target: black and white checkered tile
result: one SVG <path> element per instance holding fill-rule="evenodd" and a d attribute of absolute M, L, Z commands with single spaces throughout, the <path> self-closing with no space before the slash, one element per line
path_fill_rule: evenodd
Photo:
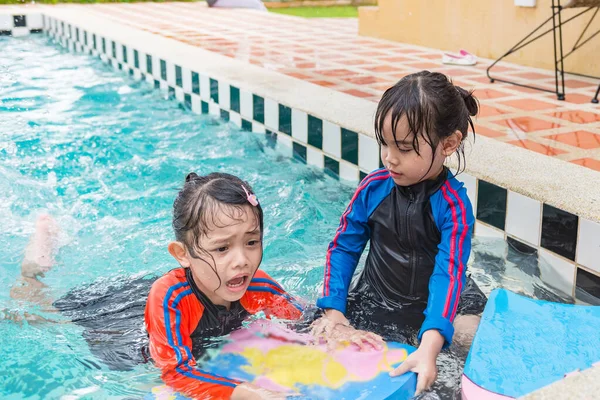
<path fill-rule="evenodd" d="M 14 15 L 6 14 L 0 14 L 0 35 L 21 36 L 25 36 L 31 33 L 37 33 L 42 32 L 43 26 L 43 19 L 42 14 L 37 13 L 35 14 Z"/>
<path fill-rule="evenodd" d="M 137 79 L 144 79 L 166 93 L 168 97 L 175 98 L 196 113 L 210 114 L 231 122 L 243 130 L 267 134 L 273 143 L 289 155 L 305 163 L 319 167 L 334 176 L 351 181 L 362 179 L 369 172 L 381 166 L 378 145 L 372 137 L 358 133 L 297 109 L 208 76 L 200 72 L 190 70 L 151 54 L 146 54 L 123 44 L 51 18 L 44 18 L 44 26 L 48 34 L 73 51 L 96 55 L 116 68 L 127 72 Z M 577 216 L 466 174 L 459 177 L 465 183 L 477 217 L 475 230 L 478 236 L 497 236 L 505 238 L 509 244 L 507 257 L 529 257 L 536 257 L 539 261 L 539 273 L 543 280 L 565 293 L 575 295 L 582 301 L 600 304 L 600 224 Z"/>

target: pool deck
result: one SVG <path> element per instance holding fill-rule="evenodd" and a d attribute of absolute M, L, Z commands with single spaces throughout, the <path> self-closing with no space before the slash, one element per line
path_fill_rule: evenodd
<path fill-rule="evenodd" d="M 425 69 L 441 72 L 450 76 L 456 84 L 474 90 L 481 103 L 482 109 L 477 121 L 476 133 L 549 156 L 600 171 L 600 105 L 590 103 L 599 81 L 571 76 L 566 79 L 567 101 L 558 101 L 554 95 L 504 83 L 490 83 L 484 71 L 492 61 L 483 59 L 474 67 L 448 66 L 441 63 L 442 51 L 412 45 L 358 36 L 358 19 L 309 19 L 249 10 L 233 10 L 211 9 L 200 3 L 139 3 L 135 4 L 105 4 L 86 6 L 86 10 L 121 23 L 292 77 L 373 102 L 377 102 L 385 90 L 405 75 Z M 552 89 L 554 80 L 553 72 L 503 62 L 495 69 L 497 76 Z"/>
<path fill-rule="evenodd" d="M 594 366 L 586 370 L 580 372 L 576 372 L 559 381 L 545 387 L 521 398 L 518 400 L 569 400 L 596 399 L 600 390 L 600 364 L 595 364 Z"/>

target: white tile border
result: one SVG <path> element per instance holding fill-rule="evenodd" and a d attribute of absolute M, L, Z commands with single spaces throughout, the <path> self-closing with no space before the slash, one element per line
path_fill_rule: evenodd
<path fill-rule="evenodd" d="M 218 102 L 220 107 L 226 110 L 230 110 L 231 109 L 230 98 L 230 85 L 221 81 L 218 81 Z"/>
<path fill-rule="evenodd" d="M 503 239 L 505 238 L 505 233 L 497 228 L 490 226 L 477 220 L 475 223 L 475 227 L 474 236 L 476 237 L 480 236 L 481 237 L 491 237 Z"/>
<path fill-rule="evenodd" d="M 197 114 L 201 114 L 201 100 L 199 95 L 195 94 L 191 94 L 192 106 L 192 111 Z"/>
<path fill-rule="evenodd" d="M 264 121 L 265 127 L 271 130 L 278 131 L 279 125 L 279 104 L 275 101 L 266 97 L 264 100 Z"/>
<path fill-rule="evenodd" d="M 506 224 L 505 229 L 507 233 L 512 235 L 517 238 L 536 247 L 540 247 L 542 215 L 542 204 L 538 201 L 527 197 L 512 191 L 508 190 L 507 198 L 506 219 Z"/>
<path fill-rule="evenodd" d="M 354 182 L 358 181 L 359 177 L 359 168 L 351 163 L 341 160 L 339 163 L 339 174 L 340 178 L 347 181 Z"/>
<path fill-rule="evenodd" d="M 306 145 L 308 141 L 308 115 L 304 112 L 296 109 L 292 109 L 292 113 L 291 117 L 292 123 L 292 137 L 293 137 L 304 145 Z"/>
<path fill-rule="evenodd" d="M 182 73 L 182 87 L 184 91 L 191 94 L 192 92 L 192 75 L 191 71 L 187 68 L 182 67 L 181 69 Z"/>
<path fill-rule="evenodd" d="M 555 254 L 545 249 L 541 248 L 539 250 L 538 263 L 542 281 L 570 296 L 574 296 L 576 268 L 574 264 Z"/>
<path fill-rule="evenodd" d="M 369 172 L 375 170 L 379 168 L 379 158 L 380 150 L 376 140 L 369 136 L 358 133 L 359 167 L 364 170 Z"/>
<path fill-rule="evenodd" d="M 210 79 L 207 75 L 201 74 L 199 75 L 200 87 L 200 95 L 201 99 L 207 102 L 211 101 L 210 94 Z"/>
<path fill-rule="evenodd" d="M 477 214 L 477 186 L 478 188 L 477 178 L 474 177 L 466 173 L 461 173 L 457 178 L 462 181 L 467 191 L 467 195 L 471 203 L 474 216 L 478 215 Z"/>
<path fill-rule="evenodd" d="M 169 86 L 175 87 L 176 85 L 176 79 L 175 64 L 166 60 L 167 82 Z"/>
<path fill-rule="evenodd" d="M 322 152 L 318 150 L 316 150 L 310 147 L 307 147 L 307 164 L 310 165 L 315 166 L 321 169 L 325 168 L 324 167 L 324 156 Z"/>
<path fill-rule="evenodd" d="M 579 227 L 576 262 L 585 267 L 598 273 L 600 273 L 600 224 L 580 217 L 579 222 Z"/>
<path fill-rule="evenodd" d="M 323 151 L 339 159 L 341 158 L 341 129 L 338 125 L 328 121 L 323 120 Z"/>
<path fill-rule="evenodd" d="M 251 92 L 241 89 L 240 90 L 240 111 L 242 116 L 246 119 L 253 120 L 253 95 Z"/>
<path fill-rule="evenodd" d="M 240 114 L 236 113 L 237 112 L 230 111 L 230 122 L 234 124 L 236 127 L 241 128 L 242 123 L 242 119 Z"/>

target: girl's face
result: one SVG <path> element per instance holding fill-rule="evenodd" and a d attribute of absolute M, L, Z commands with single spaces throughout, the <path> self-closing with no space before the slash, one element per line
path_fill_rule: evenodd
<path fill-rule="evenodd" d="M 231 208 L 215 216 L 207 234 L 199 239 L 199 246 L 207 252 L 200 254 L 198 259 L 190 256 L 189 251 L 185 248 L 185 256 L 181 258 L 174 255 L 183 267 L 191 268 L 194 281 L 200 290 L 215 304 L 229 307 L 230 303 L 239 300 L 246 291 L 250 282 L 261 262 L 263 251 L 259 222 L 250 205 L 245 205 L 240 208 Z"/>
<path fill-rule="evenodd" d="M 401 186 L 410 186 L 422 181 L 436 178 L 442 171 L 445 158 L 453 153 L 461 142 L 456 133 L 440 141 L 434 153 L 423 137 L 418 138 L 420 156 L 413 147 L 414 134 L 410 132 L 407 117 L 402 117 L 396 125 L 396 140 L 392 131 L 391 113 L 385 117 L 382 134 L 384 141 L 381 146 L 381 158 L 385 167 L 390 173 L 395 183 Z"/>

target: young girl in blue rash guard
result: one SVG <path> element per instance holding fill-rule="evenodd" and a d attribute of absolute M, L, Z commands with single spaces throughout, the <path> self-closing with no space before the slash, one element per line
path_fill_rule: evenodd
<path fill-rule="evenodd" d="M 384 167 L 369 174 L 360 184 L 345 212 L 327 252 L 323 294 L 316 304 L 326 312 L 314 325 L 313 332 L 340 339 L 340 331 L 346 331 L 345 338 L 355 342 L 371 342 L 381 340 L 378 336 L 365 331 L 374 331 L 388 339 L 395 337 L 385 332 L 417 331 L 418 349 L 390 375 L 395 376 L 410 371 L 418 373 L 417 394 L 429 388 L 437 376 L 436 359 L 441 350 L 452 342 L 453 337 L 472 337 L 487 299 L 472 281 L 464 276 L 470 253 L 474 215 L 464 186 L 444 165 L 446 158 L 458 153 L 459 167 L 464 164 L 463 144 L 469 128 L 473 129 L 472 117 L 478 113 L 478 102 L 472 93 L 454 85 L 444 74 L 424 71 L 407 76 L 385 92 L 378 106 L 375 119 L 375 134 L 381 149 L 381 157 Z M 350 290 L 350 284 L 361 254 L 369 240 L 370 247 L 364 268 Z"/>

